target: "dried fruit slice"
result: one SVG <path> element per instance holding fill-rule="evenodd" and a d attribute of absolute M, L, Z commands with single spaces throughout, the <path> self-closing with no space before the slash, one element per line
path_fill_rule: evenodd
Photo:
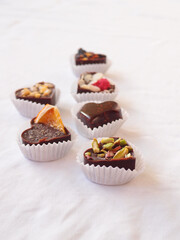
<path fill-rule="evenodd" d="M 65 134 L 66 134 L 66 132 L 62 121 L 61 118 L 58 108 L 55 106 L 51 106 L 53 105 L 46 104 L 44 108 L 40 111 L 34 121 L 36 123 L 43 123 L 55 128 L 58 129 Z"/>

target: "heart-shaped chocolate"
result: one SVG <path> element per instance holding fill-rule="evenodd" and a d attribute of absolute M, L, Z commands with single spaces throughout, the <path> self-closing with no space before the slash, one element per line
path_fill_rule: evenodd
<path fill-rule="evenodd" d="M 39 82 L 30 88 L 24 88 L 18 89 L 15 93 L 15 97 L 18 99 L 28 100 L 29 101 L 44 104 L 48 104 L 55 105 L 55 88 L 54 84 L 50 83 L 43 82 Z"/>
<path fill-rule="evenodd" d="M 77 117 L 86 125 L 90 128 L 92 129 L 96 127 L 103 126 L 103 125 L 119 119 L 122 119 L 122 115 L 121 110 L 117 102 L 113 101 L 105 101 L 107 102 L 100 103 L 96 103 L 90 102 L 92 103 L 87 103 L 84 105 L 83 106 L 77 114 Z"/>
<path fill-rule="evenodd" d="M 81 48 L 77 51 L 79 52 L 75 55 L 75 59 L 76 65 L 80 65 L 89 64 L 98 63 L 96 64 L 102 63 L 106 63 L 106 55 L 102 54 L 97 54 L 92 52 L 88 52 L 84 50 Z"/>
<path fill-rule="evenodd" d="M 21 135 L 22 141 L 25 145 L 29 144 L 30 145 L 35 145 L 40 144 L 41 146 L 44 142 L 45 144 L 52 143 L 56 143 L 71 140 L 71 135 L 69 131 L 65 128 L 66 134 L 65 134 L 59 130 L 48 125 L 41 123 L 33 123 L 33 121 L 31 121 L 32 127 L 28 129 L 25 130 Z"/>
<path fill-rule="evenodd" d="M 127 170 L 129 169 L 134 171 L 135 167 L 136 157 L 135 158 L 133 149 L 124 139 L 115 137 L 116 138 L 113 137 L 109 138 L 105 138 L 98 142 L 95 138 L 92 143 L 92 148 L 87 149 L 84 153 L 84 163 L 87 164 L 97 166 L 103 166 L 110 167 L 108 166 L 123 168 Z M 94 145 L 96 144 L 97 146 Z"/>

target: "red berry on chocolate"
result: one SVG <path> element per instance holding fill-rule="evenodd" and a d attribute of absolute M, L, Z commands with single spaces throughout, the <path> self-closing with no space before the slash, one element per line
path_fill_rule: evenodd
<path fill-rule="evenodd" d="M 100 79 L 96 82 L 93 84 L 92 85 L 99 87 L 101 90 L 102 91 L 109 89 L 111 87 L 110 84 L 110 83 L 107 79 L 103 78 L 101 79 Z"/>

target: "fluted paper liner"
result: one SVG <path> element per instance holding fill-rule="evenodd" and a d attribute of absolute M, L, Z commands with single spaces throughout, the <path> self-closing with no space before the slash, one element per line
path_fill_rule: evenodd
<path fill-rule="evenodd" d="M 11 99 L 16 108 L 21 115 L 28 118 L 32 118 L 36 116 L 42 109 L 45 105 L 46 104 L 42 104 L 21 99 L 16 99 L 15 94 L 16 93 L 12 93 L 11 95 Z M 56 89 L 56 102 L 57 104 L 60 94 L 60 90 L 58 89 Z"/>
<path fill-rule="evenodd" d="M 139 151 L 135 146 L 128 141 L 127 141 L 130 145 L 133 148 L 136 159 L 135 169 L 133 170 L 129 170 L 131 169 L 125 170 L 124 168 L 120 168 L 116 167 L 114 168 L 110 166 L 109 167 L 103 166 L 97 166 L 86 164 L 84 164 L 84 162 L 83 153 L 91 146 L 91 142 L 90 142 L 82 147 L 82 148 L 78 153 L 76 158 L 78 163 L 81 167 L 82 170 L 87 178 L 91 181 L 98 184 L 109 185 L 121 185 L 129 182 L 140 174 L 144 171 L 144 162 L 142 154 Z M 100 141 L 99 137 L 98 139 L 98 143 Z"/>
<path fill-rule="evenodd" d="M 74 132 L 68 126 L 67 128 L 71 134 L 71 140 L 61 142 L 57 143 L 51 143 L 39 145 L 27 145 L 23 144 L 21 137 L 21 133 L 25 130 L 31 127 L 30 124 L 31 123 L 27 123 L 18 131 L 17 140 L 18 144 L 21 151 L 26 158 L 30 160 L 41 162 L 45 162 L 57 160 L 64 157 L 70 150 L 75 140 L 76 136 Z"/>
<path fill-rule="evenodd" d="M 86 126 L 81 120 L 77 118 L 77 114 L 78 112 L 84 104 L 89 103 L 87 102 L 82 102 L 74 105 L 71 112 L 72 112 L 72 115 L 75 121 L 76 127 L 79 133 L 83 136 L 87 138 L 91 139 L 99 137 L 106 137 L 113 136 L 122 125 L 127 119 L 128 117 L 128 113 L 121 107 L 120 106 L 121 110 L 123 119 L 116 120 L 110 123 L 102 125 L 97 128 L 92 129 Z M 96 103 L 102 103 L 99 101 L 93 101 Z M 119 104 L 117 100 L 116 102 Z M 91 100 L 90 102 L 92 102 Z"/>
<path fill-rule="evenodd" d="M 75 55 L 72 55 L 70 60 L 71 62 L 72 69 L 75 75 L 79 77 L 82 73 L 87 72 L 98 72 L 105 73 L 111 65 L 111 61 L 107 58 L 106 63 L 95 63 L 91 64 L 77 65 L 75 63 Z"/>
<path fill-rule="evenodd" d="M 115 87 L 115 91 L 111 93 L 105 92 L 100 92 L 84 93 L 77 93 L 78 82 L 74 82 L 71 88 L 71 93 L 73 97 L 76 101 L 76 102 L 91 101 L 107 101 L 115 99 L 118 94 L 118 89 L 116 85 Z M 108 79 L 111 83 L 115 84 L 112 80 Z"/>

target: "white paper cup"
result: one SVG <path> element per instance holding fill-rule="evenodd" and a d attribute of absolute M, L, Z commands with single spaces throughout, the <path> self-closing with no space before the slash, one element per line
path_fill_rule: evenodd
<path fill-rule="evenodd" d="M 113 136 L 122 125 L 127 119 L 128 118 L 128 114 L 121 106 L 121 110 L 123 119 L 116 120 L 110 123 L 102 125 L 97 128 L 92 129 L 86 126 L 77 116 L 77 114 L 84 104 L 88 103 L 86 102 L 82 102 L 74 105 L 71 111 L 73 118 L 74 118 L 76 127 L 79 133 L 83 136 L 87 138 L 91 139 L 99 137 L 106 137 Z M 93 101 L 96 103 L 101 103 L 98 101 Z M 116 102 L 118 102 L 117 100 Z"/>
<path fill-rule="evenodd" d="M 98 63 L 94 64 L 96 63 L 91 64 L 77 65 L 75 63 L 75 55 L 72 55 L 70 60 L 71 62 L 72 69 L 75 75 L 78 77 L 83 73 L 86 72 L 99 72 L 104 73 L 108 70 L 111 65 L 111 61 L 107 58 L 106 63 Z"/>
<path fill-rule="evenodd" d="M 42 162 L 47 162 L 57 160 L 63 158 L 70 150 L 76 138 L 76 136 L 74 132 L 68 126 L 67 128 L 71 134 L 71 140 L 61 142 L 57 143 L 51 143 L 39 145 L 27 145 L 23 144 L 21 137 L 22 132 L 27 129 L 31 127 L 29 122 L 28 122 L 19 129 L 17 137 L 17 142 L 20 149 L 22 153 L 25 157 L 26 158 L 33 161 Z"/>
<path fill-rule="evenodd" d="M 84 159 L 83 154 L 86 150 L 86 149 L 90 148 L 92 140 L 90 142 L 85 144 L 78 153 L 76 158 L 79 165 L 80 165 L 82 170 L 87 178 L 91 181 L 98 184 L 109 185 L 121 185 L 129 182 L 143 172 L 145 167 L 144 164 L 143 156 L 142 155 L 136 147 L 128 141 L 127 141 L 130 145 L 133 148 L 136 159 L 135 169 L 133 170 L 129 170 L 131 169 L 125 170 L 124 168 L 120 168 L 116 167 L 114 168 L 110 166 L 109 167 L 103 166 L 97 166 L 86 164 L 84 164 Z M 98 138 L 98 142 L 99 142 L 101 138 Z"/>
<path fill-rule="evenodd" d="M 10 96 L 13 103 L 16 108 L 21 115 L 28 118 L 32 118 L 36 116 L 41 110 L 45 105 L 46 104 L 42 104 L 21 99 L 16 99 L 15 94 L 15 92 L 10 95 L 12 96 Z M 60 90 L 58 89 L 56 89 L 56 102 L 57 104 L 60 94 Z"/>
<path fill-rule="evenodd" d="M 73 97 L 76 101 L 76 102 L 91 101 L 107 101 L 112 100 L 116 98 L 118 94 L 118 88 L 115 86 L 115 91 L 111 93 L 105 92 L 100 92 L 84 93 L 77 93 L 78 82 L 74 82 L 72 85 L 71 89 L 71 93 Z M 115 83 L 111 80 L 110 79 L 111 83 L 113 83 L 115 85 Z"/>

